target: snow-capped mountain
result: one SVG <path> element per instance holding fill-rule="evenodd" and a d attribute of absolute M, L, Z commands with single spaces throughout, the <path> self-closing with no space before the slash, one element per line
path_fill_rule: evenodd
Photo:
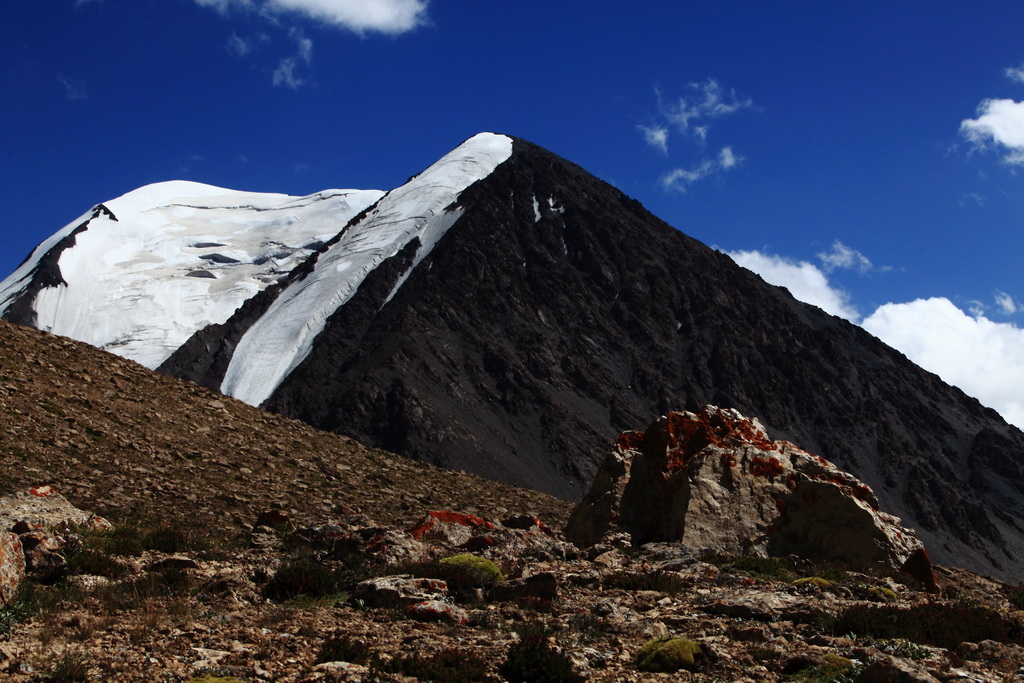
<path fill-rule="evenodd" d="M 335 235 L 351 218 L 384 195 L 376 190 L 329 190 L 305 197 L 239 192 L 190 182 L 176 181 L 151 184 L 95 207 L 39 245 L 16 271 L 0 284 L 0 314 L 9 319 L 83 341 L 155 368 L 197 331 L 210 324 L 225 322 L 244 301 L 277 281 Z"/>
<path fill-rule="evenodd" d="M 759 418 L 772 435 L 827 458 L 874 487 L 882 506 L 915 528 L 936 560 L 1011 579 L 1024 578 L 1024 433 L 859 328 L 790 296 L 647 212 L 638 202 L 546 150 L 519 139 L 481 133 L 390 193 L 337 191 L 300 198 L 246 196 L 187 184 L 146 188 L 97 207 L 46 242 L 0 288 L 2 316 L 87 341 L 266 408 L 413 458 L 573 498 L 583 494 L 613 436 L 670 410 L 716 405 Z"/>

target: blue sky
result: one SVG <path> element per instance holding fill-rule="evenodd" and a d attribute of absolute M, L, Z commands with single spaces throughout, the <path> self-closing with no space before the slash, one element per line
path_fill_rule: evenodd
<path fill-rule="evenodd" d="M 1024 3 L 1004 1 L 822 3 L 708 2 L 475 2 L 459 0 L 12 0 L 4 4 L 0 36 L 2 154 L 0 158 L 0 276 L 11 272 L 34 245 L 96 204 L 151 182 L 182 178 L 236 189 L 306 194 L 328 188 L 393 188 L 477 131 L 490 130 L 524 137 L 556 152 L 617 186 L 678 229 L 722 250 L 803 298 L 858 323 L 1020 424 L 1024 424 L 1024 286 L 1018 261 L 1024 250 L 1024 158 Z"/>

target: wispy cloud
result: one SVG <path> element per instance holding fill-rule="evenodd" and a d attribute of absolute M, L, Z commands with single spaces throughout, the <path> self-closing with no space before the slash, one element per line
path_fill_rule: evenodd
<path fill-rule="evenodd" d="M 259 33 L 248 36 L 239 35 L 238 33 L 232 32 L 229 36 L 226 43 L 226 49 L 232 54 L 238 57 L 244 58 L 249 56 L 271 42 L 270 37 L 264 33 Z"/>
<path fill-rule="evenodd" d="M 1024 331 L 1012 324 L 993 322 L 977 312 L 965 313 L 946 298 L 928 298 L 906 303 L 889 303 L 880 307 L 861 324 L 864 328 L 886 343 L 900 351 L 916 363 L 998 411 L 1008 421 L 1024 429 L 1024 404 L 1019 390 L 1024 383 Z"/>
<path fill-rule="evenodd" d="M 69 78 L 63 75 L 58 75 L 58 81 L 64 88 L 67 98 L 73 100 L 84 100 L 89 98 L 86 86 L 83 81 Z"/>
<path fill-rule="evenodd" d="M 662 176 L 661 183 L 665 188 L 685 193 L 690 185 L 707 177 L 735 168 L 743 161 L 743 157 L 734 153 L 731 147 L 724 147 L 719 152 L 715 158 L 706 158 L 696 165 L 690 168 L 676 168 Z"/>
<path fill-rule="evenodd" d="M 237 11 L 256 12 L 268 17 L 278 17 L 282 15 L 295 14 L 329 25 L 362 34 L 372 32 L 396 35 L 410 31 L 426 23 L 427 19 L 427 0 L 194 0 L 197 4 L 215 9 L 222 12 Z"/>
<path fill-rule="evenodd" d="M 709 79 L 703 83 L 690 83 L 687 87 L 688 92 L 673 102 L 660 107 L 662 116 L 676 128 L 680 133 L 692 135 L 702 142 L 706 140 L 711 121 L 721 118 L 753 106 L 752 99 L 738 97 L 733 89 L 726 90 L 714 79 Z"/>
<path fill-rule="evenodd" d="M 666 154 L 668 153 L 668 147 L 667 145 L 669 132 L 668 128 L 662 125 L 655 125 L 651 126 L 639 125 L 638 128 L 644 135 L 645 139 L 648 144 Z"/>
<path fill-rule="evenodd" d="M 297 72 L 302 66 L 309 65 L 312 59 L 313 42 L 296 29 L 292 29 L 290 35 L 295 40 L 297 48 L 297 54 L 283 58 L 279 63 L 272 76 L 272 81 L 275 86 L 297 89 L 308 81 Z"/>
<path fill-rule="evenodd" d="M 1011 80 L 1024 83 L 1024 64 L 1017 67 L 1009 67 L 1005 69 L 1005 76 Z"/>
<path fill-rule="evenodd" d="M 821 261 L 826 273 L 838 269 L 851 269 L 863 274 L 873 270 L 873 263 L 860 252 L 836 240 L 829 251 L 817 253 L 817 257 Z"/>
<path fill-rule="evenodd" d="M 828 313 L 856 322 L 860 315 L 850 302 L 850 296 L 845 291 L 829 282 L 827 275 L 815 265 L 806 261 L 797 261 L 755 250 L 749 251 L 742 251 L 727 252 L 727 254 L 738 264 L 758 274 L 768 283 L 787 288 L 796 299 L 819 307 Z"/>
<path fill-rule="evenodd" d="M 1016 313 L 1020 310 L 1020 305 L 1014 300 L 1012 296 L 1004 292 L 997 291 L 995 295 L 995 301 L 998 308 L 1006 315 L 1012 315 Z"/>
<path fill-rule="evenodd" d="M 685 165 L 681 165 L 661 175 L 660 182 L 664 189 L 685 192 L 694 183 L 711 176 L 737 167 L 744 159 L 728 145 L 721 147 L 717 155 L 708 157 L 706 147 L 713 122 L 742 110 L 753 107 L 752 99 L 738 96 L 734 90 L 722 87 L 717 80 L 710 78 L 703 82 L 687 84 L 684 95 L 667 102 L 662 92 L 656 89 L 658 108 L 650 122 L 636 126 L 647 144 L 668 156 L 670 138 L 674 135 L 689 143 L 698 158 Z"/>

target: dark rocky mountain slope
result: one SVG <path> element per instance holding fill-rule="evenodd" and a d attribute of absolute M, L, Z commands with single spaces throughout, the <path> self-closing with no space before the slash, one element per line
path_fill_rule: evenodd
<path fill-rule="evenodd" d="M 423 461 L 545 491 L 571 500 L 581 496 L 613 436 L 672 409 L 694 409 L 709 403 L 758 417 L 775 439 L 786 439 L 851 471 L 874 488 L 883 506 L 916 528 L 935 559 L 1004 578 L 1024 578 L 1017 559 L 1024 548 L 1024 435 L 997 415 L 852 324 L 804 304 L 650 214 L 640 204 L 572 164 L 530 143 L 515 139 L 511 157 L 458 196 L 463 214 L 416 268 L 407 268 L 420 245 L 415 241 L 369 274 L 355 295 L 333 315 L 308 356 L 262 405 L 266 408 Z M 252 298 L 226 324 L 203 329 L 163 365 L 161 371 L 218 388 L 236 340 L 272 299 L 317 268 L 315 256 L 281 283 Z"/>

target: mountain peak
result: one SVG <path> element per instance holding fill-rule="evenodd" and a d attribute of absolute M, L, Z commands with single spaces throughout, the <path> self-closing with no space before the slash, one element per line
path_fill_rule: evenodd
<path fill-rule="evenodd" d="M 167 373 L 412 458 L 575 499 L 582 495 L 596 472 L 606 445 L 615 435 L 656 415 L 711 404 L 758 416 L 773 439 L 791 441 L 851 472 L 876 492 L 881 506 L 913 526 L 937 563 L 960 563 L 997 577 L 1020 578 L 1016 558 L 1024 549 L 1024 436 L 972 399 L 919 368 L 860 328 L 808 306 L 650 214 L 634 200 L 570 162 L 523 140 L 484 132 L 469 139 L 403 185 L 388 192 L 346 191 L 256 203 L 254 199 L 213 206 L 215 190 L 186 184 L 181 192 L 205 195 L 136 212 L 108 203 L 116 217 L 88 214 L 40 246 L 26 267 L 0 285 L 3 315 L 118 351 Z"/>

